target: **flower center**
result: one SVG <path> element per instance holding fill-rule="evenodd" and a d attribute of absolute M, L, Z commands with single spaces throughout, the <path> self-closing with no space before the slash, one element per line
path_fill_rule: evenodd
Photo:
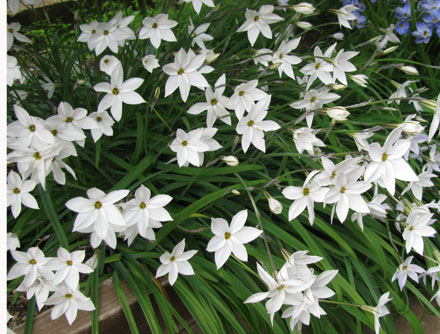
<path fill-rule="evenodd" d="M 304 188 L 303 190 L 303 194 L 304 196 L 308 196 L 310 192 L 309 188 Z"/>
<path fill-rule="evenodd" d="M 425 30 L 424 32 L 424 36 L 428 36 L 429 32 L 430 31 Z"/>
<path fill-rule="evenodd" d="M 402 267 L 402 270 L 407 270 L 408 269 L 408 265 L 407 267 L 406 265 Z"/>
<path fill-rule="evenodd" d="M 316 101 L 317 97 L 316 99 L 316 96 L 312 96 L 310 101 L 312 102 L 312 103 Z"/>
<path fill-rule="evenodd" d="M 139 206 L 141 209 L 145 209 L 146 205 L 145 202 L 141 202 Z"/>
<path fill-rule="evenodd" d="M 226 232 L 224 236 L 225 237 L 225 241 L 226 240 L 230 239 L 231 235 L 229 232 Z"/>
<path fill-rule="evenodd" d="M 104 35 L 108 35 L 109 31 L 108 33 L 108 30 L 104 30 L 103 33 Z"/>
<path fill-rule="evenodd" d="M 55 136 L 57 135 L 58 131 L 55 129 L 50 132 Z"/>
<path fill-rule="evenodd" d="M 316 63 L 315 68 L 317 71 L 320 67 L 320 63 Z"/>
<path fill-rule="evenodd" d="M 244 91 L 239 91 L 238 95 L 241 96 L 245 95 L 244 94 Z"/>
<path fill-rule="evenodd" d="M 94 205 L 95 207 L 95 209 L 100 209 L 102 207 L 102 203 L 100 201 L 96 201 Z"/>
<path fill-rule="evenodd" d="M 211 105 L 215 106 L 213 105 L 216 105 L 218 101 L 216 101 L 218 100 L 214 98 L 210 101 Z"/>
<path fill-rule="evenodd" d="M 277 287 L 277 290 L 280 291 L 284 289 L 285 287 L 285 285 L 281 285 Z"/>
<path fill-rule="evenodd" d="M 28 129 L 32 132 L 34 132 L 36 129 L 35 125 L 30 125 Z"/>
<path fill-rule="evenodd" d="M 171 256 L 170 258 L 170 262 L 176 261 L 175 260 L 175 256 Z"/>
<path fill-rule="evenodd" d="M 255 121 L 251 120 L 246 124 L 250 127 L 252 127 L 254 124 L 254 122 Z"/>
<path fill-rule="evenodd" d="M 66 261 L 66 264 L 70 266 L 72 266 L 73 262 L 71 260 L 67 260 L 69 261 Z"/>
<path fill-rule="evenodd" d="M 9 28 L 8 31 L 10 33 L 14 33 L 14 30 L 11 28 Z"/>
<path fill-rule="evenodd" d="M 158 27 L 157 23 L 153 23 L 152 28 L 156 29 Z"/>
<path fill-rule="evenodd" d="M 385 153 L 383 153 L 382 158 L 382 160 L 383 162 L 387 160 L 388 155 Z"/>
<path fill-rule="evenodd" d="M 112 92 L 114 95 L 118 95 L 119 93 L 119 89 L 115 87 L 116 88 L 113 88 Z"/>
<path fill-rule="evenodd" d="M 42 157 L 39 152 L 34 152 L 36 153 L 32 156 L 37 160 L 40 160 Z"/>
<path fill-rule="evenodd" d="M 184 73 L 184 69 L 182 68 L 180 68 L 177 73 L 179 74 L 177 75 L 182 75 Z"/>
<path fill-rule="evenodd" d="M 34 265 L 37 263 L 35 259 L 31 259 L 29 262 L 29 264 Z"/>
<path fill-rule="evenodd" d="M 69 299 L 72 298 L 72 294 L 68 293 L 65 295 L 65 298 Z"/>
<path fill-rule="evenodd" d="M 104 62 L 106 64 L 110 63 L 109 62 L 109 59 L 105 59 Z"/>
<path fill-rule="evenodd" d="M 13 191 L 15 194 L 19 194 L 20 193 L 20 189 L 18 188 L 14 188 Z"/>
<path fill-rule="evenodd" d="M 411 225 L 409 228 L 409 231 L 413 231 L 414 229 L 413 225 L 412 227 Z"/>
<path fill-rule="evenodd" d="M 97 33 L 96 32 L 96 30 L 94 29 L 90 32 L 93 34 Z"/>
<path fill-rule="evenodd" d="M 73 121 L 73 117 L 67 117 L 65 121 L 67 123 L 71 123 Z"/>
<path fill-rule="evenodd" d="M 341 193 L 345 193 L 346 190 L 345 187 L 341 187 L 340 192 Z"/>
<path fill-rule="evenodd" d="M 280 54 L 279 57 L 279 59 L 282 59 L 284 55 L 282 54 Z"/>
<path fill-rule="evenodd" d="M 334 179 L 336 177 L 336 173 L 337 172 L 333 171 L 330 177 L 332 179 Z"/>
<path fill-rule="evenodd" d="M 255 16 L 254 19 L 255 23 L 256 22 L 259 20 L 259 16 Z"/>
<path fill-rule="evenodd" d="M 102 118 L 98 116 L 96 119 L 97 123 L 98 122 L 102 121 Z"/>
<path fill-rule="evenodd" d="M 189 143 L 185 140 L 183 141 L 182 141 L 181 145 L 183 146 L 187 146 L 188 144 Z"/>

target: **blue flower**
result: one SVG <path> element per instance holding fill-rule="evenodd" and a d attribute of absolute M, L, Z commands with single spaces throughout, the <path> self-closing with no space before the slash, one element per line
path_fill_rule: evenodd
<path fill-rule="evenodd" d="M 400 7 L 396 8 L 396 12 L 395 17 L 401 21 L 408 20 L 411 18 L 411 3 L 407 2 L 403 7 Z"/>
<path fill-rule="evenodd" d="M 420 8 L 424 11 L 428 12 L 428 13 L 435 10 L 440 9 L 440 0 L 425 0 L 420 3 Z"/>
<path fill-rule="evenodd" d="M 440 9 L 436 10 L 434 10 L 429 13 L 428 15 L 424 15 L 423 19 L 426 24 L 432 29 L 433 29 L 437 27 L 437 30 L 440 25 Z"/>
<path fill-rule="evenodd" d="M 351 22 L 353 22 L 353 26 L 359 29 L 363 28 L 365 25 L 366 21 L 366 17 L 360 14 L 360 11 L 354 11 L 353 13 L 356 17 L 356 19 Z"/>
<path fill-rule="evenodd" d="M 432 32 L 431 28 L 425 23 L 423 22 L 417 22 L 416 27 L 417 27 L 417 31 L 412 32 L 412 36 L 416 37 L 416 44 L 423 43 L 427 44 L 431 38 Z"/>
<path fill-rule="evenodd" d="M 408 21 L 400 21 L 396 26 L 395 31 L 400 35 L 404 35 L 409 33 L 410 25 Z"/>

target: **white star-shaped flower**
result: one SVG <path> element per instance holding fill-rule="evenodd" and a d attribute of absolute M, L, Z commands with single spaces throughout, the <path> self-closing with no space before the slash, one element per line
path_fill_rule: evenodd
<path fill-rule="evenodd" d="M 114 121 L 109 115 L 107 111 L 103 111 L 99 112 L 95 112 L 90 114 L 89 117 L 95 120 L 99 128 L 95 128 L 91 129 L 92 139 L 93 137 L 94 142 L 96 142 L 100 139 L 103 134 L 107 136 L 113 136 L 113 131 L 112 126 L 113 126 L 115 122 Z"/>
<path fill-rule="evenodd" d="M 8 86 L 12 86 L 14 84 L 15 80 L 19 80 L 21 81 L 23 77 L 20 70 L 20 66 L 17 65 L 17 60 L 15 57 L 7 55 L 7 84 Z"/>
<path fill-rule="evenodd" d="M 193 23 L 191 17 L 190 19 L 190 24 L 188 27 L 188 34 L 190 34 L 192 38 L 192 42 L 191 46 L 194 47 L 194 44 L 196 44 L 202 49 L 206 49 L 204 42 L 209 41 L 214 39 L 211 35 L 205 33 L 209 27 L 211 23 L 206 23 L 199 25 L 196 29 Z"/>
<path fill-rule="evenodd" d="M 129 190 L 116 190 L 106 194 L 102 191 L 96 188 L 92 188 L 87 191 L 88 198 L 77 197 L 67 201 L 65 205 L 71 210 L 78 213 L 73 226 L 73 231 L 78 231 L 82 233 L 92 233 L 91 240 L 92 247 L 97 248 L 103 239 L 112 248 L 116 248 L 116 237 L 115 233 L 123 230 L 126 225 L 125 221 L 120 211 L 116 208 L 115 203 L 128 195 Z"/>
<path fill-rule="evenodd" d="M 266 117 L 271 98 L 270 94 L 269 96 L 262 100 L 252 107 L 248 115 L 242 118 L 237 125 L 236 132 L 242 136 L 241 142 L 244 153 L 247 151 L 251 143 L 258 149 L 265 152 L 266 146 L 265 148 L 264 132 L 269 131 L 274 131 L 280 129 L 280 125 L 275 122 L 270 120 L 262 120 Z"/>
<path fill-rule="evenodd" d="M 405 286 L 407 279 L 407 277 L 409 277 L 418 283 L 418 273 L 422 273 L 426 271 L 421 267 L 417 265 L 411 264 L 413 257 L 414 256 L 410 256 L 400 265 L 399 266 L 393 276 L 391 282 L 395 281 L 397 279 L 401 291 L 402 291 L 404 286 Z"/>
<path fill-rule="evenodd" d="M 192 85 L 202 90 L 207 87 L 209 87 L 209 83 L 205 79 L 200 71 L 206 58 L 206 55 L 196 55 L 192 49 L 189 49 L 187 53 L 182 47 L 176 54 L 174 62 L 163 66 L 163 70 L 169 77 L 167 80 L 165 87 L 165 98 L 171 94 L 178 88 L 179 88 L 183 102 L 186 102 Z"/>
<path fill-rule="evenodd" d="M 314 155 L 314 146 L 319 147 L 324 147 L 325 145 L 323 141 L 316 137 L 314 130 L 307 127 L 303 127 L 295 130 L 292 130 L 293 134 L 293 140 L 295 144 L 297 151 L 301 154 L 305 149 L 310 155 Z"/>
<path fill-rule="evenodd" d="M 46 265 L 51 258 L 46 258 L 43 252 L 37 247 L 31 247 L 25 252 L 13 250 L 10 252 L 12 256 L 17 262 L 10 270 L 7 276 L 7 280 L 11 280 L 19 277 L 25 275 L 24 279 L 22 282 L 23 286 L 29 287 L 35 282 L 38 276 L 41 276 L 49 280 L 53 279 L 53 273 Z"/>
<path fill-rule="evenodd" d="M 301 63 L 302 59 L 294 55 L 289 55 L 289 53 L 297 48 L 301 39 L 301 37 L 288 41 L 282 41 L 277 51 L 274 53 L 271 61 L 275 64 L 279 63 L 280 64 L 277 69 L 279 73 L 280 79 L 283 72 L 290 78 L 295 79 L 295 76 L 292 67 L 294 65 Z"/>
<path fill-rule="evenodd" d="M 274 5 L 263 5 L 258 11 L 247 9 L 245 14 L 246 20 L 238 29 L 237 32 L 242 32 L 247 31 L 248 38 L 251 45 L 253 46 L 260 32 L 268 39 L 272 39 L 272 33 L 269 24 L 279 22 L 283 20 L 283 18 L 273 13 L 274 9 Z"/>
<path fill-rule="evenodd" d="M 51 269 L 56 271 L 54 277 L 52 281 L 53 284 L 57 285 L 63 282 L 70 288 L 74 290 L 78 287 L 80 277 L 78 273 L 87 274 L 93 272 L 93 269 L 87 265 L 82 263 L 85 257 L 85 251 L 83 250 L 75 251 L 71 253 L 62 247 L 60 247 L 57 252 L 57 257 L 52 259 L 48 262 L 46 266 Z"/>
<path fill-rule="evenodd" d="M 194 275 L 194 271 L 191 265 L 188 261 L 191 258 L 197 253 L 197 250 L 191 250 L 184 252 L 185 244 L 185 239 L 184 239 L 176 245 L 171 253 L 167 252 L 161 255 L 160 260 L 162 264 L 158 268 L 156 274 L 156 278 L 164 275 L 169 273 L 168 278 L 170 285 L 174 284 L 177 278 L 179 273 L 183 275 Z"/>
<path fill-rule="evenodd" d="M 7 50 L 9 51 L 11 47 L 12 47 L 14 42 L 14 38 L 22 42 L 27 43 L 31 43 L 31 40 L 22 34 L 18 32 L 21 28 L 21 24 L 17 22 L 13 22 L 7 25 Z"/>
<path fill-rule="evenodd" d="M 199 14 L 202 6 L 204 4 L 209 7 L 214 7 L 215 5 L 213 1 L 214 0 L 182 0 L 186 3 L 187 3 L 191 2 L 195 11 Z"/>
<path fill-rule="evenodd" d="M 136 224 L 138 232 L 143 238 L 150 240 L 155 240 L 152 228 L 157 228 L 162 226 L 161 222 L 173 220 L 168 211 L 164 208 L 172 199 L 172 197 L 168 195 L 162 194 L 151 197 L 151 191 L 142 184 L 135 192 L 135 197 L 124 205 L 124 210 L 123 215 L 127 223 L 128 228 L 129 227 Z"/>
<path fill-rule="evenodd" d="M 215 262 L 218 270 L 222 267 L 232 253 L 239 259 L 246 262 L 248 259 L 248 255 L 244 244 L 251 242 L 259 236 L 263 232 L 253 227 L 244 227 L 248 216 L 247 210 L 242 210 L 233 216 L 230 226 L 224 218 L 212 218 L 211 225 L 211 229 L 214 234 L 214 236 L 209 242 L 207 246 L 207 252 L 215 252 Z"/>
<path fill-rule="evenodd" d="M 403 139 L 399 139 L 403 128 L 397 128 L 390 133 L 382 147 L 377 143 L 373 143 L 368 146 L 367 150 L 369 154 L 371 161 L 366 168 L 364 177 L 369 182 L 380 180 L 380 185 L 384 185 L 387 190 L 393 195 L 395 191 L 395 179 L 406 181 L 418 181 L 419 179 L 412 169 L 410 165 L 403 159 L 403 155 L 407 152 L 411 144 L 410 140 Z"/>
<path fill-rule="evenodd" d="M 253 80 L 241 84 L 235 88 L 234 93 L 229 99 L 228 108 L 230 109 L 234 109 L 236 115 L 239 120 L 241 120 L 246 110 L 248 113 L 255 104 L 255 101 L 259 101 L 263 99 L 268 97 L 268 94 L 263 91 L 263 90 L 256 88 L 258 84 L 258 80 Z"/>
<path fill-rule="evenodd" d="M 160 14 L 154 17 L 148 17 L 144 18 L 143 22 L 143 26 L 139 33 L 139 39 L 145 39 L 149 38 L 153 46 L 157 49 L 160 45 L 162 40 L 170 42 L 174 42 L 177 41 L 175 35 L 171 29 L 177 25 L 177 21 L 169 20 L 168 18 L 168 14 Z"/>
<path fill-rule="evenodd" d="M 409 253 L 412 248 L 419 254 L 423 255 L 424 246 L 424 242 L 423 237 L 432 237 L 436 234 L 436 230 L 433 227 L 429 226 L 435 222 L 432 218 L 433 214 L 426 209 L 418 208 L 414 208 L 409 215 L 406 222 L 407 225 L 404 230 L 402 236 L 405 241 L 406 252 Z"/>
<path fill-rule="evenodd" d="M 54 294 L 50 297 L 48 299 L 45 304 L 48 305 L 55 305 L 51 310 L 51 319 L 53 320 L 59 318 L 61 315 L 65 314 L 67 320 L 70 326 L 73 323 L 77 316 L 78 309 L 79 310 L 91 311 L 95 310 L 95 307 L 90 299 L 82 294 L 79 290 L 73 290 L 64 285 L 59 285 Z"/>
<path fill-rule="evenodd" d="M 36 200 L 30 193 L 36 186 L 36 182 L 32 180 L 22 180 L 19 174 L 11 170 L 12 171 L 8 174 L 7 191 L 7 207 L 11 206 L 12 215 L 17 218 L 21 211 L 21 204 L 33 209 L 40 209 Z"/>
<path fill-rule="evenodd" d="M 206 102 L 200 102 L 193 105 L 187 112 L 190 114 L 199 114 L 207 109 L 207 116 L 206 123 L 208 128 L 212 127 L 217 119 L 219 119 L 225 123 L 231 126 L 231 118 L 229 113 L 226 109 L 229 99 L 223 95 L 225 89 L 226 77 L 224 73 L 215 83 L 214 92 L 211 87 L 207 87 L 205 91 Z"/>
<path fill-rule="evenodd" d="M 177 153 L 177 159 L 179 167 L 186 166 L 190 164 L 199 167 L 203 164 L 204 156 L 203 152 L 214 151 L 222 147 L 217 141 L 212 138 L 218 130 L 215 128 L 198 128 L 187 133 L 181 129 L 176 130 L 176 138 L 170 145 L 171 150 Z"/>
<path fill-rule="evenodd" d="M 103 82 L 99 83 L 94 86 L 95 91 L 101 92 L 105 92 L 106 94 L 100 102 L 98 106 L 98 111 L 103 111 L 109 108 L 113 117 L 117 121 L 121 120 L 122 113 L 122 103 L 134 105 L 145 103 L 145 101 L 135 90 L 141 86 L 144 80 L 140 78 L 131 78 L 123 82 L 123 69 L 121 64 L 118 64 L 111 73 L 111 82 L 107 83 Z"/>
<path fill-rule="evenodd" d="M 319 183 L 312 179 L 319 171 L 312 171 L 307 177 L 302 187 L 290 186 L 286 187 L 282 192 L 287 199 L 294 200 L 289 209 L 289 221 L 293 220 L 301 214 L 307 206 L 309 217 L 309 223 L 313 225 L 315 216 L 314 209 L 314 202 L 323 202 L 325 196 L 329 188 L 322 187 Z"/>
<path fill-rule="evenodd" d="M 338 217 L 341 222 L 344 222 L 350 208 L 356 212 L 365 213 L 369 213 L 370 209 L 365 201 L 362 197 L 361 194 L 367 191 L 371 187 L 370 183 L 359 181 L 357 181 L 363 171 L 362 169 L 358 169 L 345 174 L 341 174 L 337 177 L 336 177 L 334 186 L 325 194 L 324 202 L 329 204 L 336 203 L 336 212 Z"/>

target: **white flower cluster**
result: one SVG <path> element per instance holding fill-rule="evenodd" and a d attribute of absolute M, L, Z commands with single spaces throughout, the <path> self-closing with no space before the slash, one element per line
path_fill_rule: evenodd
<path fill-rule="evenodd" d="M 62 169 L 66 170 L 75 178 L 75 172 L 62 160 L 68 157 L 78 155 L 73 142 L 83 147 L 86 138 L 83 129 L 93 129 L 98 127 L 97 122 L 87 115 L 87 111 L 82 108 L 73 109 L 69 103 L 61 101 L 58 107 L 58 114 L 50 117 L 45 120 L 35 116 L 30 116 L 26 110 L 18 105 L 14 105 L 15 115 L 18 120 L 9 124 L 7 129 L 8 141 L 8 148 L 12 150 L 8 155 L 7 159 L 8 163 L 17 163 L 17 167 L 24 181 L 29 175 L 36 184 L 40 183 L 44 189 L 46 176 L 52 172 L 56 183 L 65 184 L 65 175 Z M 8 187 L 15 189 L 14 195 L 19 195 L 21 180 L 16 176 L 9 179 L 11 183 Z"/>
<path fill-rule="evenodd" d="M 268 287 L 268 291 L 254 294 L 247 299 L 244 303 L 257 303 L 267 298 L 269 299 L 265 304 L 267 312 L 269 313 L 272 323 L 275 313 L 279 311 L 284 304 L 289 307 L 283 311 L 282 318 L 290 318 L 290 326 L 293 331 L 295 325 L 301 332 L 301 326 L 310 324 L 310 314 L 318 318 L 327 313 L 319 306 L 319 300 L 329 298 L 333 296 L 334 292 L 326 286 L 337 274 L 339 270 L 327 270 L 316 276 L 313 270 L 308 265 L 321 261 L 322 257 L 307 255 L 307 251 L 299 251 L 292 254 L 281 269 L 273 277 L 268 273 L 257 263 L 258 272 L 261 278 Z"/>
<path fill-rule="evenodd" d="M 153 228 L 158 228 L 162 226 L 161 222 L 173 220 L 169 214 L 163 207 L 169 203 L 172 199 L 169 195 L 158 195 L 151 197 L 151 191 L 146 187 L 142 185 L 135 191 L 135 197 L 126 203 L 114 204 L 129 195 L 129 190 L 118 190 L 112 191 L 106 194 L 101 190 L 97 188 L 92 188 L 87 191 L 88 198 L 78 197 L 71 199 L 66 202 L 66 206 L 71 210 L 78 213 L 73 226 L 73 231 L 77 231 L 81 233 L 91 233 L 90 239 L 92 247 L 95 248 L 99 246 L 103 240 L 110 247 L 114 249 L 117 243 L 116 232 L 118 232 L 128 240 L 129 246 L 138 234 L 149 240 L 155 240 Z"/>
<path fill-rule="evenodd" d="M 85 256 L 85 250 L 70 252 L 61 247 L 58 250 L 57 257 L 46 257 L 42 250 L 37 247 L 31 247 L 25 252 L 15 250 L 11 250 L 11 255 L 17 263 L 11 268 L 6 279 L 11 280 L 19 277 L 24 276 L 22 281 L 16 290 L 26 292 L 26 298 L 31 299 L 34 295 L 39 311 L 46 305 L 53 305 L 51 312 L 51 319 L 56 319 L 65 314 L 68 323 L 71 325 L 76 318 L 78 310 L 93 311 L 95 307 L 90 299 L 82 294 L 79 289 L 79 274 L 90 274 L 95 270 L 88 265 L 83 263 Z M 48 295 L 52 292 L 55 292 L 50 296 Z"/>

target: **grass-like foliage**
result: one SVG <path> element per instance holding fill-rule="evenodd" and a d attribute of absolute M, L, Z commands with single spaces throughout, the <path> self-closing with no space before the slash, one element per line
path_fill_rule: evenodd
<path fill-rule="evenodd" d="M 204 333 L 366 333 L 368 327 L 379 333 L 396 333 L 395 318 L 401 314 L 409 321 L 415 333 L 423 333 L 422 325 L 411 310 L 411 301 L 418 300 L 426 311 L 438 317 L 440 257 L 438 235 L 440 154 L 437 148 L 440 110 L 438 1 L 412 1 L 403 6 L 400 1 L 316 1 L 312 4 L 294 1 L 194 0 L 63 2 L 64 11 L 72 14 L 72 23 L 60 23 L 43 8 L 32 8 L 36 1 L 21 1 L 42 19 L 29 26 L 21 26 L 10 16 L 8 28 L 8 255 L 8 291 L 12 307 L 22 293 L 29 301 L 25 333 L 31 333 L 35 307 L 42 311 L 50 306 L 52 319 L 65 315 L 70 325 L 80 310 L 91 311 L 92 333 L 99 333 L 98 285 L 111 277 L 132 333 L 139 332 L 121 285 L 125 280 L 137 299 L 152 333 L 177 333 L 179 326 L 192 334 L 192 328 L 176 309 L 177 300 L 171 299 L 163 285 L 169 284 Z M 20 2 L 8 0 L 10 11 L 15 11 Z"/>

